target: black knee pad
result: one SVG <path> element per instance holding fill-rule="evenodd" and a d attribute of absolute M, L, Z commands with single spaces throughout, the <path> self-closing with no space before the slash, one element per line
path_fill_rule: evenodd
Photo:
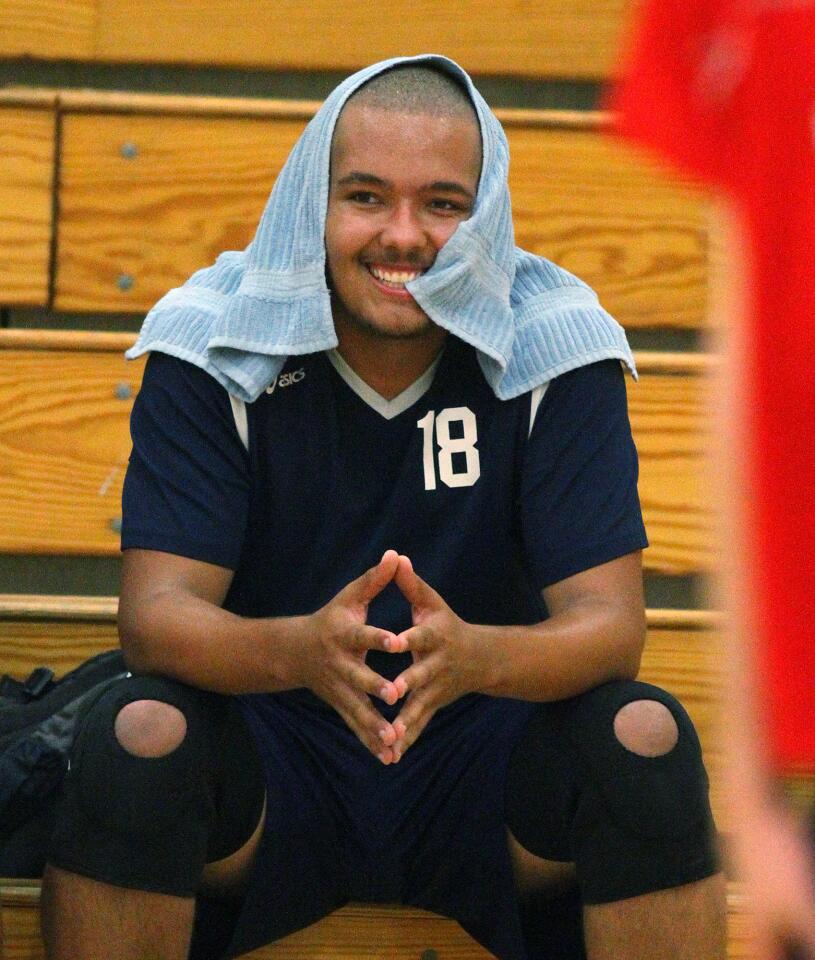
<path fill-rule="evenodd" d="M 107 690 L 91 707 L 81 725 L 74 748 L 53 839 L 50 861 L 57 866 L 116 885 L 186 896 L 195 894 L 205 862 L 219 857 L 208 855 L 215 831 L 218 796 L 219 743 L 229 702 L 170 680 L 153 677 L 131 677 Z M 186 719 L 186 734 L 176 749 L 160 757 L 139 757 L 124 749 L 113 731 L 116 718 L 125 705 L 141 699 L 158 701 L 178 708 Z M 228 847 L 236 830 L 230 825 Z M 253 807 L 259 810 L 255 791 Z"/>
<path fill-rule="evenodd" d="M 701 746 L 693 724 L 682 705 L 671 695 L 655 686 L 637 681 L 605 684 L 585 696 L 576 706 L 570 726 L 570 738 L 581 761 L 585 776 L 593 780 L 610 817 L 623 829 L 635 835 L 652 839 L 680 840 L 697 830 L 709 815 L 708 778 L 702 762 Z M 667 708 L 675 720 L 678 730 L 677 742 L 669 752 L 653 757 L 640 755 L 629 750 L 618 740 L 614 731 L 614 720 L 621 707 L 640 700 L 657 701 Z"/>
<path fill-rule="evenodd" d="M 708 797 L 708 779 L 703 764 L 698 736 L 686 712 L 676 699 L 659 688 L 635 680 L 609 683 L 543 711 L 528 727 L 512 758 L 507 786 L 508 825 L 517 839 L 533 853 L 551 858 L 575 860 L 585 902 L 608 902 L 684 883 L 710 875 L 716 868 L 713 827 Z M 650 758 L 628 750 L 615 736 L 614 720 L 621 707 L 638 700 L 654 700 L 664 705 L 674 718 L 679 732 L 676 744 L 667 753 Z M 540 793 L 550 801 L 546 810 L 536 803 L 534 780 L 553 775 L 550 761 L 548 772 L 541 768 L 537 756 L 542 742 L 545 760 L 554 752 L 567 769 L 561 768 L 562 784 L 553 815 L 551 797 L 558 789 L 550 780 Z M 561 831 L 560 848 L 552 837 L 553 827 Z M 522 794 L 510 798 L 514 789 Z"/>

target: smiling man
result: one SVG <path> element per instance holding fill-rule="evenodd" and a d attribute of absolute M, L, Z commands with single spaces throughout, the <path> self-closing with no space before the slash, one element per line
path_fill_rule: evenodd
<path fill-rule="evenodd" d="M 621 362 L 634 369 L 623 333 L 579 279 L 514 247 L 507 184 L 507 146 L 501 128 L 463 71 L 447 59 L 429 56 L 376 64 L 340 85 L 313 120 L 281 173 L 252 244 L 243 254 L 227 254 L 156 305 L 132 354 L 151 352 L 132 419 L 133 449 L 125 487 L 120 635 L 133 676 L 97 699 L 77 739 L 44 887 L 44 931 L 51 958 L 232 957 L 303 927 L 351 899 L 412 904 L 452 916 L 501 960 L 566 957 L 696 960 L 724 957 L 723 898 L 698 739 L 682 707 L 665 692 L 635 680 L 645 631 L 640 553 L 645 543 Z"/>

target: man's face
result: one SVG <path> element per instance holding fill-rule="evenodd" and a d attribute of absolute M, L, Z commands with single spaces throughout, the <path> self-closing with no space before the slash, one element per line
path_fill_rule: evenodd
<path fill-rule="evenodd" d="M 352 102 L 344 109 L 334 133 L 325 239 L 335 323 L 351 324 L 371 334 L 389 337 L 416 337 L 428 331 L 432 323 L 403 285 L 431 267 L 437 254 L 460 222 L 472 214 L 481 163 L 480 133 L 475 118 L 405 114 Z"/>

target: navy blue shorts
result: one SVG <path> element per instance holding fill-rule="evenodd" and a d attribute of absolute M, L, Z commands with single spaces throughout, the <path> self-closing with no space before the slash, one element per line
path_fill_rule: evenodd
<path fill-rule="evenodd" d="M 295 694 L 241 697 L 245 718 L 257 741 L 267 780 L 267 820 L 250 886 L 225 956 L 237 956 L 306 926 L 350 901 L 404 903 L 455 918 L 470 934 L 500 958 L 522 960 L 525 954 L 506 838 L 503 796 L 506 764 L 512 748 L 536 706 L 519 701 L 471 695 L 438 714 L 398 764 L 386 766 L 371 756 L 335 713 L 315 700 L 301 701 Z"/>

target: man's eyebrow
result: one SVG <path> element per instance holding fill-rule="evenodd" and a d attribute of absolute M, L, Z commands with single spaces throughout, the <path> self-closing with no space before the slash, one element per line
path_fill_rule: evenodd
<path fill-rule="evenodd" d="M 459 194 L 473 201 L 474 197 L 473 192 L 465 187 L 461 184 L 455 181 L 436 181 L 428 185 L 427 190 Z"/>
<path fill-rule="evenodd" d="M 348 174 L 337 181 L 337 186 L 342 186 L 354 184 L 359 184 L 386 187 L 391 185 L 389 182 L 373 174 L 359 171 L 353 171 Z"/>

